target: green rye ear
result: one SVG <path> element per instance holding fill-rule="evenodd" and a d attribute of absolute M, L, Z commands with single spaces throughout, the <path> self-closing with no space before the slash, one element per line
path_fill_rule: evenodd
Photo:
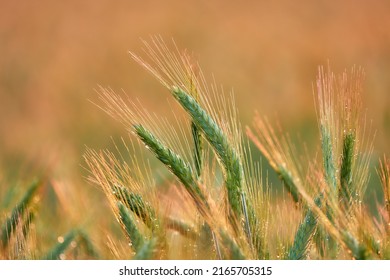
<path fill-rule="evenodd" d="M 1 228 L 0 239 L 1 237 L 1 245 L 4 249 L 8 244 L 12 235 L 20 221 L 23 220 L 24 213 L 26 212 L 39 186 L 39 181 L 34 181 L 25 193 L 23 197 L 17 205 L 13 209 L 9 218 L 6 219 Z"/>

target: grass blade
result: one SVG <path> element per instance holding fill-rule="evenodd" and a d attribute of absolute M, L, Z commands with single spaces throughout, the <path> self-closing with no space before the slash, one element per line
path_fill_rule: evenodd
<path fill-rule="evenodd" d="M 278 166 L 277 170 L 276 171 L 278 174 L 288 192 L 290 193 L 295 203 L 299 202 L 300 198 L 300 197 L 297 186 L 296 186 L 293 178 L 291 172 L 289 172 L 286 168 L 282 166 Z"/>

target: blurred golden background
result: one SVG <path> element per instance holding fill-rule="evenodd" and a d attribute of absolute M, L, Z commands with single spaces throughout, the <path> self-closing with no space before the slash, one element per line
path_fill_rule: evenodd
<path fill-rule="evenodd" d="M 365 90 L 363 96 L 368 121 L 376 132 L 373 167 L 383 153 L 390 154 L 390 122 L 390 4 L 388 0 L 300 1 L 181 1 L 177 0 L 159 1 L 108 0 L 30 1 L 25 0 L 11 1 L 0 0 L 0 174 L 9 181 L 32 176 L 45 176 L 58 183 L 93 195 L 86 180 L 82 156 L 86 146 L 97 149 L 112 146 L 111 135 L 115 140 L 126 133 L 124 128 L 91 103 L 98 102 L 95 90 L 99 85 L 108 86 L 117 91 L 123 90 L 130 96 L 139 99 L 145 106 L 163 117 L 171 107 L 160 105 L 168 102 L 169 93 L 129 57 L 128 50 L 143 54 L 140 38 L 147 39 L 152 35 L 162 35 L 168 42 L 172 37 L 180 48 L 194 53 L 207 77 L 215 76 L 217 82 L 223 84 L 226 90 L 234 89 L 242 125 L 250 124 L 255 111 L 280 121 L 285 129 L 293 135 L 300 135 L 309 147 L 317 147 L 318 137 L 312 87 L 316 77 L 318 65 L 326 65 L 328 60 L 336 74 L 355 65 L 362 66 L 366 71 Z M 74 197 L 80 206 L 86 203 L 82 197 Z"/>

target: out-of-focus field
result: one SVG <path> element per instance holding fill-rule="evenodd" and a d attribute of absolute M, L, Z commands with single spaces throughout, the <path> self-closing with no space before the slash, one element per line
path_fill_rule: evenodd
<path fill-rule="evenodd" d="M 353 0 L 345 1 L 145 1 L 106 0 L 68 1 L 12 1 L 0 0 L 0 195 L 4 195 L 10 185 L 23 185 L 34 177 L 44 178 L 50 185 L 42 196 L 42 219 L 37 228 L 37 234 L 46 237 L 48 243 L 73 226 L 82 224 L 94 234 L 93 238 L 102 244 L 107 242 L 105 234 L 114 226 L 105 199 L 98 189 L 87 183 L 82 156 L 86 146 L 97 149 L 113 146 L 111 136 L 117 140 L 126 134 L 125 129 L 91 102 L 98 102 L 95 90 L 99 85 L 108 86 L 118 92 L 123 89 L 130 97 L 139 99 L 145 107 L 161 116 L 171 116 L 172 101 L 166 90 L 129 57 L 128 50 L 142 54 L 141 38 L 148 39 L 150 35 L 162 35 L 167 42 L 173 37 L 179 48 L 192 51 L 209 78 L 213 74 L 218 84 L 222 84 L 227 92 L 233 87 L 242 125 L 250 124 L 255 111 L 270 116 L 271 121 L 279 121 L 290 134 L 301 138 L 313 154 L 318 146 L 318 136 L 312 89 L 316 77 L 318 65 L 326 65 L 329 60 L 333 70 L 338 73 L 355 65 L 363 66 L 366 73 L 363 112 L 376 135 L 372 166 L 376 167 L 378 156 L 390 153 L 390 3 L 386 0 L 378 1 Z M 45 224 L 53 225 L 51 231 L 45 231 Z M 377 181 L 375 170 L 371 180 Z"/>

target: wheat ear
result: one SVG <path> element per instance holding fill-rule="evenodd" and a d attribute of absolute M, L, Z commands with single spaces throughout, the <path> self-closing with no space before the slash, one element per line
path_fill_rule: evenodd
<path fill-rule="evenodd" d="M 305 216 L 302 222 L 301 222 L 295 235 L 293 244 L 290 249 L 288 255 L 288 259 L 293 260 L 300 260 L 306 258 L 307 250 L 317 225 L 317 218 L 314 212 L 309 208 L 306 212 Z M 322 197 L 320 196 L 315 199 L 315 204 L 320 208 Z"/>
<path fill-rule="evenodd" d="M 359 243 L 357 239 L 347 231 L 343 231 L 345 232 L 342 232 L 342 237 L 345 244 L 349 249 L 353 257 L 358 260 L 363 260 L 367 259 L 368 255 L 368 252 L 367 247 L 360 243 Z"/>
<path fill-rule="evenodd" d="M 178 87 L 174 87 L 172 92 L 174 96 L 183 107 L 190 115 L 194 123 L 201 129 L 205 136 L 205 137 L 214 149 L 222 163 L 226 172 L 226 185 L 229 203 L 233 213 L 238 217 L 242 214 L 241 201 L 241 196 L 243 180 L 243 168 L 239 157 L 237 153 L 230 145 L 221 128 L 217 124 L 196 101 L 196 100 Z"/>
<path fill-rule="evenodd" d="M 323 165 L 325 173 L 325 178 L 327 182 L 331 187 L 331 191 L 335 192 L 337 186 L 336 179 L 336 168 L 334 163 L 333 144 L 332 137 L 330 132 L 327 127 L 322 126 L 321 129 L 321 145 L 323 157 Z"/>
<path fill-rule="evenodd" d="M 76 237 L 78 233 L 78 230 L 72 230 L 68 232 L 63 239 L 63 241 L 56 244 L 43 259 L 46 260 L 58 260 L 71 243 Z"/>
<path fill-rule="evenodd" d="M 202 172 L 203 166 L 203 160 L 202 149 L 203 151 L 202 142 L 202 138 L 201 133 L 199 129 L 193 121 L 191 124 L 191 130 L 192 136 L 194 143 L 193 157 L 194 159 L 197 177 L 200 177 Z"/>
<path fill-rule="evenodd" d="M 185 187 L 187 191 L 193 199 L 199 211 L 203 214 L 205 214 L 205 210 L 203 206 L 206 200 L 198 184 L 193 177 L 191 167 L 178 155 L 168 148 L 148 130 L 144 126 L 140 125 L 133 125 L 134 128 L 137 134 L 142 141 L 155 155 L 161 162 L 167 166 L 170 170 L 180 181 Z"/>
<path fill-rule="evenodd" d="M 352 196 L 352 181 L 353 163 L 355 148 L 355 144 L 356 136 L 354 132 L 350 132 L 344 135 L 343 144 L 343 148 L 341 165 L 340 172 L 340 187 L 339 196 L 346 210 L 348 210 L 351 202 Z"/>
<path fill-rule="evenodd" d="M 1 231 L 1 247 L 6 248 L 10 240 L 12 234 L 15 230 L 18 224 L 22 219 L 19 219 L 23 216 L 32 200 L 39 186 L 39 181 L 34 181 L 30 186 L 20 201 L 13 209 L 10 217 L 6 219 L 6 220 L 2 226 Z"/>
<path fill-rule="evenodd" d="M 149 260 L 153 258 L 153 254 L 154 254 L 157 243 L 156 239 L 153 238 L 153 239 L 146 241 L 145 241 L 143 245 L 136 254 L 133 259 L 136 260 Z"/>
<path fill-rule="evenodd" d="M 139 194 L 133 193 L 124 187 L 120 186 L 113 186 L 113 192 L 116 198 L 120 201 L 139 218 L 150 228 L 153 229 L 155 228 L 157 219 L 156 214 L 153 208 L 148 203 L 144 201 L 143 197 Z"/>
<path fill-rule="evenodd" d="M 134 221 L 125 205 L 120 202 L 119 201 L 117 205 L 118 207 L 120 220 L 124 227 L 127 236 L 131 242 L 131 245 L 134 249 L 137 253 L 142 246 L 144 242 L 144 239 L 136 226 Z"/>

